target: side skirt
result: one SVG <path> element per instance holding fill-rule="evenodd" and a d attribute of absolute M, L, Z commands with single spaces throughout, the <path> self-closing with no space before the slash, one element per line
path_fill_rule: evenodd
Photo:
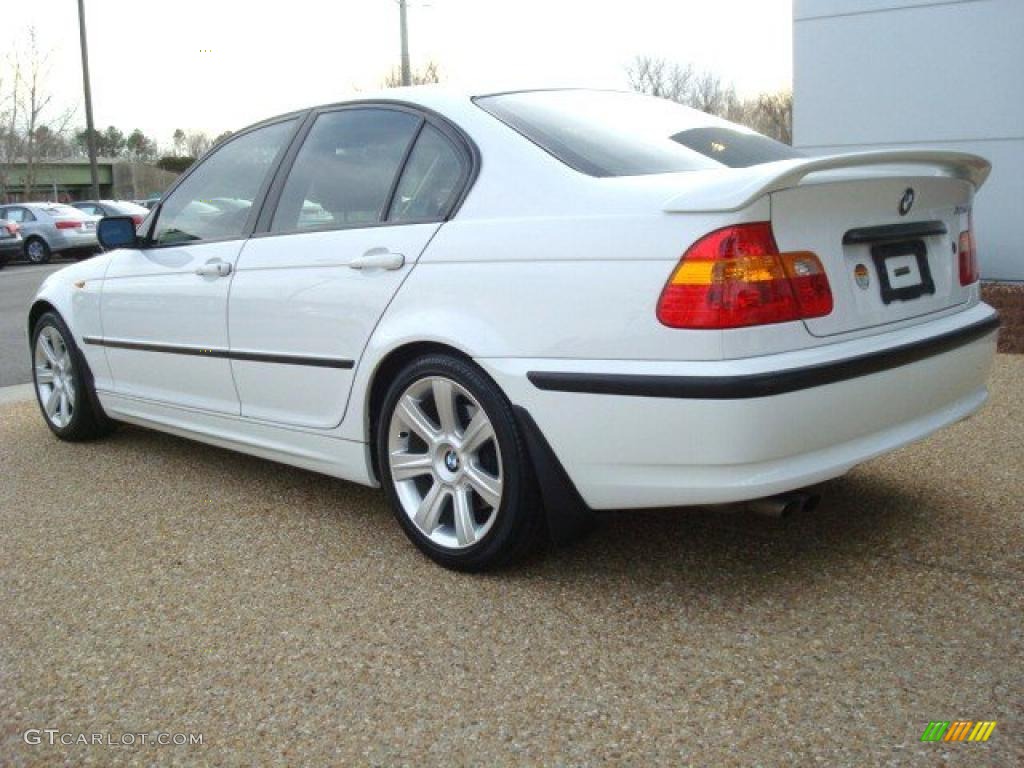
<path fill-rule="evenodd" d="M 260 423 L 239 417 L 165 404 L 105 391 L 98 391 L 99 400 L 110 418 L 320 473 L 368 486 L 379 487 L 379 483 L 369 473 L 369 451 L 366 443 Z"/>

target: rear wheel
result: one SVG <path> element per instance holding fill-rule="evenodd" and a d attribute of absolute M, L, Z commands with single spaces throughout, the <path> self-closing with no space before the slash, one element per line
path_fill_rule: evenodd
<path fill-rule="evenodd" d="M 49 262 L 51 258 L 51 251 L 47 243 L 38 237 L 27 239 L 24 246 L 26 258 L 33 264 L 44 264 Z"/>
<path fill-rule="evenodd" d="M 59 438 L 70 441 L 88 440 L 107 434 L 114 426 L 95 404 L 94 394 L 88 389 L 90 385 L 85 374 L 85 364 L 69 330 L 61 318 L 55 312 L 47 312 L 38 319 L 33 334 L 33 378 L 38 402 L 47 425 Z"/>
<path fill-rule="evenodd" d="M 520 555 L 532 543 L 539 528 L 540 514 L 529 463 L 508 401 L 494 383 L 473 363 L 444 355 L 431 355 L 412 362 L 397 376 L 386 395 L 377 426 L 377 452 L 383 484 L 396 517 L 411 540 L 432 559 L 446 567 L 474 571 L 497 567 Z"/>

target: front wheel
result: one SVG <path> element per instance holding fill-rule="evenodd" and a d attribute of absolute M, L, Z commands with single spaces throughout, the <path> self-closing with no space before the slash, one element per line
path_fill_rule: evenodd
<path fill-rule="evenodd" d="M 393 381 L 381 409 L 377 426 L 377 452 L 384 488 L 397 519 L 410 539 L 427 555 L 445 567 L 470 571 L 487 570 L 508 562 L 525 551 L 537 536 L 541 515 L 526 450 L 517 429 L 511 406 L 499 388 L 474 364 L 448 355 L 430 355 L 412 362 Z"/>
<path fill-rule="evenodd" d="M 33 362 L 33 378 L 38 402 L 47 425 L 60 439 L 71 441 L 89 440 L 107 434 L 114 426 L 95 402 L 92 392 L 88 389 L 90 383 L 85 374 L 85 363 L 68 328 L 59 315 L 48 311 L 40 317 L 35 326 L 32 340 Z"/>

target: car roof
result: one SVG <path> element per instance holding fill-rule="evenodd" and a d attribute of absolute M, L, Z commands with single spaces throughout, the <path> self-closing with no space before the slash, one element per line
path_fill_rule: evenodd
<path fill-rule="evenodd" d="M 628 90 L 618 89 L 586 88 L 569 86 L 559 87 L 506 87 L 493 83 L 489 87 L 469 88 L 438 84 L 428 84 L 381 89 L 374 91 L 353 93 L 349 96 L 336 101 L 312 105 L 299 110 L 281 114 L 238 128 L 243 130 L 264 124 L 301 116 L 311 111 L 364 103 L 390 103 L 422 108 L 449 116 L 452 109 L 465 108 L 473 99 L 497 95 L 543 91 L 580 91 L 636 93 Z"/>

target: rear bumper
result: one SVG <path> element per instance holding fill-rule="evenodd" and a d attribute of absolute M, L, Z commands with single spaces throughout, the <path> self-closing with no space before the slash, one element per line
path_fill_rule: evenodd
<path fill-rule="evenodd" d="M 56 236 L 51 238 L 49 243 L 51 251 L 55 252 L 74 249 L 95 248 L 99 245 L 95 232 L 81 233 L 76 233 L 69 229 L 67 233 L 61 232 Z"/>
<path fill-rule="evenodd" d="M 666 506 L 740 501 L 787 491 L 841 475 L 857 464 L 921 438 L 978 410 L 987 398 L 986 381 L 995 351 L 997 319 L 991 308 L 981 304 L 962 313 L 898 331 L 797 352 L 720 362 L 677 362 L 492 359 L 479 360 L 514 402 L 529 411 L 586 503 L 596 509 Z"/>

